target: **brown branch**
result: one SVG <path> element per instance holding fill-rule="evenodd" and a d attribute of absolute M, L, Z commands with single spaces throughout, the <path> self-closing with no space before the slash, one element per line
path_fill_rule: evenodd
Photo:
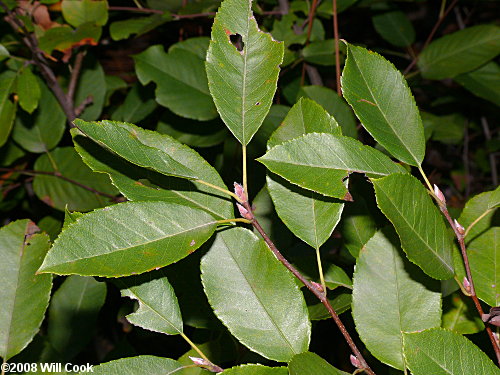
<path fill-rule="evenodd" d="M 73 184 L 93 193 L 99 195 L 106 197 L 110 199 L 115 202 L 121 201 L 121 199 L 113 195 L 99 191 L 93 188 L 83 184 L 79 182 L 64 176 L 59 172 L 53 172 L 32 170 L 26 169 L 4 168 L 0 168 L 0 172 L 12 172 L 32 176 L 40 175 L 44 175 L 56 177 Z"/>
<path fill-rule="evenodd" d="M 341 83 L 340 76 L 341 78 L 340 67 L 340 62 L 339 39 L 338 22 L 337 13 L 337 0 L 333 0 L 333 24 L 334 32 L 335 54 L 336 76 L 336 82 L 337 92 L 338 96 L 342 96 Z"/>
<path fill-rule="evenodd" d="M 83 59 L 85 55 L 85 51 L 81 51 L 77 53 L 71 73 L 70 81 L 68 87 L 68 91 L 67 96 L 69 100 L 73 101 L 76 88 L 80 73 L 82 67 Z"/>
<path fill-rule="evenodd" d="M 363 357 L 361 353 L 337 314 L 327 298 L 325 291 L 321 290 L 311 282 L 304 277 L 296 268 L 292 266 L 276 247 L 272 241 L 267 235 L 253 214 L 251 207 L 247 199 L 243 203 L 244 207 L 248 214 L 246 218 L 250 220 L 253 226 L 260 234 L 270 249 L 279 261 L 299 280 L 316 296 L 325 307 L 337 325 L 349 346 L 359 362 L 362 370 L 371 375 L 375 375 L 375 374 Z"/>
<path fill-rule="evenodd" d="M 498 178 L 496 160 L 494 152 L 490 152 L 489 155 L 490 166 L 493 184 L 495 186 L 499 185 L 498 184 Z M 486 117 L 482 116 L 481 119 L 481 123 L 485 137 L 488 142 L 492 140 L 491 134 Z"/>
<path fill-rule="evenodd" d="M 312 3 L 311 8 L 309 12 L 308 19 L 308 25 L 306 38 L 305 45 L 306 46 L 309 44 L 311 36 L 313 23 L 314 22 L 314 18 L 316 11 L 318 0 L 313 0 Z M 306 67 L 306 62 L 303 62 L 303 66 L 302 69 L 300 86 L 304 86 Z"/>
<path fill-rule="evenodd" d="M 4 19 L 8 22 L 15 32 L 21 32 L 25 35 L 22 39 L 25 44 L 30 50 L 33 57 L 33 61 L 40 71 L 48 86 L 56 97 L 67 118 L 68 123 L 72 128 L 72 121 L 76 118 L 73 103 L 64 92 L 58 82 L 56 77 L 42 51 L 38 47 L 38 42 L 34 34 L 29 32 L 23 22 L 18 17 L 18 10 L 10 11 L 3 1 L 0 1 L 0 7 L 8 14 Z"/>
<path fill-rule="evenodd" d="M 453 0 L 448 7 L 438 19 L 426 40 L 421 50 L 422 51 L 427 47 L 433 38 L 439 27 L 443 21 L 449 13 L 454 7 L 457 4 L 458 0 Z M 414 67 L 418 60 L 418 54 L 407 67 L 404 71 L 403 74 L 405 75 Z"/>
<path fill-rule="evenodd" d="M 453 230 L 458 241 L 465 266 L 468 284 L 468 291 L 481 318 L 483 316 L 484 312 L 478 298 L 477 297 L 472 276 L 464 238 L 465 230 L 461 227 L 457 227 L 457 223 L 452 219 L 449 213 L 445 202 L 441 201 L 441 202 L 438 201 L 440 208 Z M 492 344 L 497 360 L 498 365 L 500 366 L 500 347 L 490 327 L 486 322 L 485 328 Z"/>

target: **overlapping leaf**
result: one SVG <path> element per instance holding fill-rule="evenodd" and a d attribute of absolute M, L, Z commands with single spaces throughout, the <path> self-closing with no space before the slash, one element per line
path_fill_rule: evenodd
<path fill-rule="evenodd" d="M 111 277 L 124 276 L 144 272 L 173 263 L 185 257 L 204 243 L 215 230 L 216 222 L 209 214 L 200 210 L 160 201 L 144 201 L 123 203 L 94 211 L 81 217 L 62 232 L 47 255 L 39 271 L 61 274 L 75 274 Z"/>
<path fill-rule="evenodd" d="M 379 151 L 364 145 L 352 138 L 322 133 L 311 133 L 274 147 L 258 160 L 264 164 L 271 171 L 281 176 L 287 180 L 299 186 L 325 195 L 343 199 L 348 191 L 342 180 L 351 172 L 359 172 L 377 176 L 381 176 L 404 171 L 402 167 L 394 163 L 385 155 Z"/>
<path fill-rule="evenodd" d="M 416 166 L 421 165 L 425 152 L 425 141 L 422 123 L 413 97 L 402 75 L 392 64 L 376 53 L 348 44 L 348 56 L 342 76 L 342 88 L 344 96 L 367 131 L 389 152 L 395 157 L 408 164 Z"/>
<path fill-rule="evenodd" d="M 182 160 L 177 161 L 167 148 L 155 148 L 148 145 L 146 140 L 159 135 L 130 124 L 110 121 L 92 122 L 87 122 L 76 119 L 75 124 L 82 132 L 93 140 L 104 146 L 130 162 L 140 166 L 148 168 L 167 175 L 188 178 L 196 178 L 197 176 L 187 167 L 183 165 Z"/>
<path fill-rule="evenodd" d="M 377 203 L 381 210 L 393 224 L 401 240 L 401 244 L 409 260 L 417 264 L 425 273 L 434 278 L 444 280 L 453 277 L 454 271 L 452 252 L 453 243 L 440 213 L 422 184 L 414 177 L 410 175 L 394 174 L 383 178 L 373 180 L 376 195 Z"/>
<path fill-rule="evenodd" d="M 3 126 L 0 126 L 0 146 L 2 146 L 7 140 L 10 134 L 11 129 L 15 118 L 17 103 L 11 99 L 10 95 L 13 91 L 17 75 L 11 71 L 7 71 L 0 74 L 0 122 Z"/>
<path fill-rule="evenodd" d="M 496 62 L 492 61 L 473 71 L 455 76 L 454 80 L 478 97 L 488 100 L 494 103 L 498 106 L 500 106 L 500 67 Z"/>
<path fill-rule="evenodd" d="M 337 369 L 331 365 L 325 360 L 316 354 L 311 352 L 304 352 L 293 357 L 292 361 L 290 362 L 288 367 L 289 369 L 290 375 L 348 375 L 348 373 L 341 371 Z"/>
<path fill-rule="evenodd" d="M 216 217 L 223 218 L 234 217 L 233 206 L 230 200 L 222 193 L 201 183 L 174 177 L 165 176 L 161 174 L 132 164 L 108 151 L 87 138 L 80 135 L 78 131 L 72 130 L 73 139 L 77 150 L 86 164 L 90 166 L 96 172 L 107 173 L 116 187 L 130 200 L 161 200 L 201 209 Z M 149 147 L 160 156 L 168 152 L 167 156 L 172 155 L 202 180 L 222 188 L 227 189 L 217 171 L 211 166 L 195 151 L 170 137 L 127 125 L 130 129 L 136 129 L 142 143 L 148 147 L 144 150 L 149 153 Z"/>
<path fill-rule="evenodd" d="M 270 252 L 265 243 L 248 230 L 240 228 L 235 228 L 219 233 L 213 245 L 201 262 L 202 281 L 211 306 L 218 317 L 238 340 L 251 349 L 267 358 L 279 361 L 289 361 L 295 355 L 308 349 L 310 334 L 310 324 L 304 299 L 292 276 Z"/>
<path fill-rule="evenodd" d="M 178 334 L 183 332 L 183 323 L 180 310 L 174 290 L 165 276 L 156 278 L 152 278 L 148 273 L 148 275 L 117 280 L 116 283 L 121 289 L 122 296 L 131 298 L 138 301 L 140 307 L 133 313 L 127 315 L 127 319 L 130 323 L 155 332 L 165 333 L 169 335 Z"/>
<path fill-rule="evenodd" d="M 269 367 L 258 364 L 249 364 L 240 366 L 233 367 L 222 372 L 222 374 L 226 375 L 288 375 L 288 370 L 284 367 Z"/>
<path fill-rule="evenodd" d="M 225 0 L 217 13 L 212 28 L 211 42 L 207 53 L 206 66 L 210 92 L 220 115 L 224 122 L 239 141 L 244 145 L 248 144 L 262 123 L 271 105 L 276 88 L 280 65 L 283 59 L 283 44 L 273 40 L 271 36 L 260 31 L 251 10 L 252 0 Z M 241 46 L 232 45 L 231 36 L 241 37 Z"/>
<path fill-rule="evenodd" d="M 373 26 L 383 39 L 396 46 L 403 47 L 407 47 L 414 43 L 415 39 L 415 30 L 412 25 L 406 14 L 401 11 L 395 10 L 376 15 L 372 17 Z"/>
<path fill-rule="evenodd" d="M 468 72 L 486 63 L 500 53 L 500 27 L 493 25 L 478 25 L 463 29 L 451 34 L 446 35 L 430 43 L 422 52 L 419 57 L 418 64 L 424 78 L 433 79 L 437 79 L 452 78 L 459 74 Z"/>
<path fill-rule="evenodd" d="M 465 337 L 459 334 L 443 329 L 436 328 L 418 332 L 404 334 L 404 352 L 408 367 L 411 371 L 413 375 L 461 375 L 465 374 L 484 375 L 499 375 L 500 371 L 487 355 Z"/>
<path fill-rule="evenodd" d="M 406 365 L 403 353 L 403 332 L 409 332 L 437 327 L 441 325 L 441 293 L 430 290 L 420 283 L 408 271 L 410 265 L 405 263 L 397 246 L 397 240 L 393 231 L 379 231 L 368 241 L 359 254 L 353 279 L 354 284 L 352 308 L 353 316 L 358 333 L 370 352 L 381 361 L 403 371 Z M 413 266 L 413 271 L 420 272 L 417 268 Z"/>
<path fill-rule="evenodd" d="M 53 295 L 49 309 L 48 337 L 51 347 L 55 349 L 60 357 L 66 360 L 70 360 L 84 348 L 88 344 L 94 333 L 95 324 L 97 320 L 98 314 L 105 301 L 106 293 L 106 284 L 101 282 L 97 282 L 93 277 L 84 277 L 73 275 L 66 279 Z"/>
<path fill-rule="evenodd" d="M 180 363 L 172 359 L 152 356 L 148 355 L 142 355 L 140 356 L 124 358 L 104 363 L 93 367 L 93 374 L 100 375 L 121 375 L 129 373 L 132 373 L 136 375 L 172 375 L 178 373 L 184 366 Z M 88 374 L 88 372 L 82 372 L 78 375 L 83 375 Z"/>
<path fill-rule="evenodd" d="M 152 81 L 156 83 L 156 100 L 159 104 L 168 108 L 177 115 L 197 120 L 209 120 L 217 117 L 217 112 L 209 92 L 203 61 L 196 54 L 180 49 L 173 50 L 167 54 L 160 45 L 155 45 L 134 57 L 136 65 L 136 73 L 141 83 L 145 85 Z"/>
<path fill-rule="evenodd" d="M 38 229 L 30 220 L 20 220 L 11 223 L 0 229 L 0 251 L 2 258 L 0 265 L 0 282 L 2 286 L 0 290 L 0 356 L 6 361 L 23 350 L 31 341 L 40 328 L 49 301 L 52 284 L 52 275 L 35 275 L 49 247 L 48 235 L 42 234 L 34 234 Z"/>

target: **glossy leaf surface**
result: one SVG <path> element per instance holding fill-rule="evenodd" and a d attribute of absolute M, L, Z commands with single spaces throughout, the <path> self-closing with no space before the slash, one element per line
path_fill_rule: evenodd
<path fill-rule="evenodd" d="M 33 73 L 29 67 L 23 69 L 19 75 L 17 81 L 17 92 L 19 99 L 19 104 L 26 112 L 31 113 L 37 108 L 41 95 L 42 95 L 38 81 L 36 77 Z"/>
<path fill-rule="evenodd" d="M 325 360 L 316 354 L 311 352 L 304 352 L 293 357 L 288 367 L 289 369 L 290 375 L 348 375 L 348 373 L 341 371 L 337 369 L 331 365 Z"/>
<path fill-rule="evenodd" d="M 74 274 L 110 277 L 123 276 L 144 272 L 173 263 L 185 257 L 195 250 L 209 238 L 215 230 L 216 222 L 211 216 L 203 211 L 184 206 L 157 201 L 123 203 L 94 211 L 83 216 L 63 231 L 54 244 L 39 271 L 61 274 Z"/>
<path fill-rule="evenodd" d="M 464 374 L 487 375 L 493 375 L 500 374 L 498 367 L 490 360 L 486 354 L 465 337 L 447 330 L 436 328 L 414 333 L 405 333 L 404 338 L 405 357 L 407 360 L 408 366 L 413 375 L 460 375 Z"/>
<path fill-rule="evenodd" d="M 311 133 L 274 147 L 258 160 L 264 164 L 271 171 L 281 176 L 287 180 L 299 186 L 325 195 L 343 199 L 347 192 L 342 179 L 348 176 L 346 171 L 364 173 L 380 176 L 403 171 L 400 166 L 394 163 L 383 153 L 361 143 L 353 138 L 322 133 Z"/>
<path fill-rule="evenodd" d="M 409 266 L 408 262 L 403 258 L 400 250 L 397 246 L 397 239 L 392 231 L 378 231 L 365 245 L 359 254 L 353 279 L 353 294 L 352 311 L 357 331 L 369 351 L 377 358 L 383 362 L 403 371 L 406 365 L 403 353 L 403 332 L 410 332 L 441 326 L 441 296 L 439 292 L 433 292 L 417 281 L 414 275 L 408 272 Z M 413 266 L 413 271 L 421 272 Z"/>
<path fill-rule="evenodd" d="M 248 144 L 262 123 L 271 105 L 277 86 L 279 67 L 283 59 L 283 44 L 272 39 L 271 35 L 261 32 L 251 10 L 252 0 L 225 0 L 217 13 L 212 28 L 211 40 L 207 54 L 206 67 L 210 91 L 218 111 L 222 119 L 237 139 L 244 145 Z M 241 39 L 241 46 L 234 46 L 230 39 L 230 35 L 239 35 Z"/>
<path fill-rule="evenodd" d="M 49 240 L 46 234 L 34 234 L 38 229 L 33 222 L 26 219 L 12 222 L 0 229 L 0 252 L 2 256 L 2 262 L 0 262 L 0 282 L 2 286 L 0 290 L 0 337 L 0 356 L 6 361 L 23 350 L 31 341 L 40 328 L 49 301 L 52 284 L 52 275 L 35 275 L 49 247 Z"/>
<path fill-rule="evenodd" d="M 116 284 L 120 287 L 122 296 L 137 300 L 139 304 L 139 308 L 134 312 L 126 316 L 128 322 L 151 331 L 163 333 L 170 335 L 183 333 L 183 323 L 180 310 L 174 290 L 165 276 L 154 278 L 149 274 L 138 277 L 131 277 L 117 280 Z"/>
<path fill-rule="evenodd" d="M 351 106 L 365 128 L 388 152 L 398 159 L 408 164 L 416 166 L 421 165 L 425 151 L 425 141 L 422 123 L 413 96 L 402 75 L 391 63 L 378 54 L 359 47 L 348 45 L 348 56 L 342 75 L 342 89 L 344 97 Z"/>
<path fill-rule="evenodd" d="M 97 172 L 107 173 L 110 177 L 113 184 L 130 200 L 160 200 L 201 209 L 216 217 L 224 219 L 234 217 L 233 203 L 228 199 L 227 195 L 198 182 L 164 175 L 135 165 L 115 155 L 82 135 L 75 129 L 72 133 L 76 149 L 82 157 L 85 163 Z M 202 180 L 227 190 L 218 172 L 200 156 L 197 152 L 168 136 L 163 136 L 153 132 L 140 132 L 141 140 L 147 146 L 154 149 L 156 153 L 162 154 L 167 150 Z"/>
<path fill-rule="evenodd" d="M 500 107 L 500 67 L 496 62 L 492 61 L 473 71 L 455 76 L 454 80 L 478 97 L 488 100 Z"/>
<path fill-rule="evenodd" d="M 110 202 L 110 198 L 88 190 L 76 184 L 54 176 L 46 175 L 37 175 L 34 180 L 33 187 L 35 194 L 43 201 L 50 206 L 63 211 L 67 205 L 69 210 L 88 211 L 92 209 L 104 206 Z M 54 165 L 61 175 L 72 180 L 103 193 L 112 195 L 116 194 L 116 190 L 111 184 L 106 176 L 92 172 L 81 160 L 75 151 L 69 147 L 57 148 L 50 152 L 50 159 L 47 153 L 42 155 L 36 160 L 34 167 L 36 171 L 55 172 Z"/>
<path fill-rule="evenodd" d="M 390 11 L 373 16 L 372 21 L 375 29 L 383 39 L 396 46 L 401 47 L 407 47 L 414 43 L 415 39 L 415 29 L 403 11 Z"/>
<path fill-rule="evenodd" d="M 80 120 L 75 120 L 75 125 L 86 135 L 92 139 L 130 162 L 142 167 L 145 167 L 167 175 L 189 178 L 196 178 L 197 176 L 188 168 L 182 164 L 182 160 L 178 161 L 170 154 L 166 148 L 156 148 L 152 147 L 147 144 L 147 139 L 161 138 L 162 136 L 157 133 L 145 130 L 134 125 L 120 122 L 105 121 L 97 122 L 87 122 Z"/>
<path fill-rule="evenodd" d="M 152 356 L 148 355 L 142 355 L 140 356 L 123 358 L 98 365 L 93 367 L 93 374 L 100 375 L 121 375 L 129 373 L 129 374 L 142 375 L 168 375 L 178 373 L 183 366 L 179 362 L 172 359 Z M 88 372 L 82 372 L 78 375 L 83 375 L 88 374 Z"/>
<path fill-rule="evenodd" d="M 105 302 L 106 292 L 106 284 L 98 281 L 91 277 L 84 277 L 73 275 L 66 279 L 53 295 L 49 309 L 48 339 L 52 347 L 57 351 L 60 356 L 66 360 L 72 359 L 77 354 L 88 344 L 93 335 L 99 312 Z"/>
<path fill-rule="evenodd" d="M 435 40 L 426 47 L 421 53 L 418 61 L 418 65 L 424 78 L 431 79 L 437 79 L 452 78 L 459 74 L 468 72 L 484 64 L 496 56 L 500 51 L 500 27 L 493 25 L 476 25 L 447 35 Z"/>
<path fill-rule="evenodd" d="M 98 25 L 102 25 L 106 24 L 108 17 L 108 5 L 106 0 L 97 0 L 99 1 L 85 0 L 78 1 L 70 0 L 63 0 L 61 6 L 63 15 L 66 21 L 73 26 L 76 27 L 88 22 Z"/>
<path fill-rule="evenodd" d="M 198 56 L 186 50 L 177 49 L 165 54 L 163 47 L 159 45 L 155 45 L 134 57 L 136 65 L 136 73 L 141 83 L 145 85 L 152 81 L 157 84 L 156 95 L 156 101 L 161 105 L 169 109 L 180 116 L 198 120 L 209 120 L 217 117 L 217 112 L 209 92 L 207 80 L 203 62 Z"/>
<path fill-rule="evenodd" d="M 253 233 L 245 229 L 234 228 L 219 233 L 209 252 L 202 260 L 202 282 L 210 303 L 216 315 L 228 328 L 232 334 L 246 346 L 267 358 L 279 361 L 288 361 L 295 355 L 308 349 L 311 328 L 304 299 L 292 276 L 280 263 L 269 250 L 263 240 L 258 239 Z"/>
<path fill-rule="evenodd" d="M 452 240 L 439 211 L 424 187 L 415 177 L 408 175 L 394 174 L 383 178 L 373 180 L 378 206 L 394 226 L 401 240 L 402 247 L 409 259 L 420 267 L 425 273 L 434 278 L 444 280 L 453 277 L 454 271 L 452 252 Z"/>

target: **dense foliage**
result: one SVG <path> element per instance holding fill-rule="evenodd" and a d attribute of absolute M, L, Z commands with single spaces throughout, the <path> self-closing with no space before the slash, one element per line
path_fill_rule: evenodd
<path fill-rule="evenodd" d="M 94 374 L 201 374 L 314 375 L 362 372 L 369 374 L 499 374 L 500 234 L 498 171 L 499 133 L 495 123 L 500 103 L 500 28 L 495 24 L 499 9 L 494 1 L 271 0 L 136 0 L 128 2 L 99 0 L 0 1 L 0 300 L 0 354 L 3 373 L 43 372 L 41 363 L 95 364 Z"/>

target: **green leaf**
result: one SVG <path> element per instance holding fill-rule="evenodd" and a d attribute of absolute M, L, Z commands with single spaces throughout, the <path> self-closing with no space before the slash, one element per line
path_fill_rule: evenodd
<path fill-rule="evenodd" d="M 341 135 L 341 130 L 334 117 L 329 115 L 318 103 L 306 98 L 300 98 L 294 106 L 290 110 L 278 128 L 274 132 L 269 139 L 267 147 L 271 148 L 292 139 L 312 132 L 323 133 L 328 133 L 336 135 Z"/>
<path fill-rule="evenodd" d="M 18 159 L 26 154 L 16 143 L 11 140 L 4 145 L 0 149 L 0 166 L 8 166 L 14 162 Z"/>
<path fill-rule="evenodd" d="M 148 168 L 166 175 L 188 178 L 197 178 L 193 171 L 183 165 L 182 160 L 177 160 L 172 156 L 167 148 L 156 148 L 149 146 L 147 140 L 162 137 L 158 134 L 138 127 L 132 124 L 112 121 L 87 122 L 77 119 L 73 122 L 85 135 L 132 163 L 142 167 Z"/>
<path fill-rule="evenodd" d="M 493 61 L 488 63 L 473 71 L 455 76 L 454 80 L 478 97 L 488 100 L 500 107 L 500 66 Z"/>
<path fill-rule="evenodd" d="M 73 29 L 66 25 L 59 27 L 54 27 L 46 31 L 43 35 L 39 37 L 39 48 L 47 54 L 51 54 L 53 50 L 57 50 L 63 52 L 74 47 L 76 45 L 81 43 L 86 44 L 97 44 L 102 34 L 102 27 L 94 25 L 90 23 L 86 23 L 75 29 Z"/>
<path fill-rule="evenodd" d="M 383 178 L 373 180 L 378 206 L 384 214 L 393 224 L 401 240 L 402 247 L 407 255 L 408 259 L 418 265 L 425 273 L 434 278 L 444 280 L 453 277 L 454 271 L 452 252 L 453 243 L 442 216 L 424 187 L 416 178 L 410 175 L 394 174 Z"/>
<path fill-rule="evenodd" d="M 240 228 L 234 228 L 219 233 L 209 252 L 204 257 L 201 264 L 203 284 L 210 303 L 215 313 L 241 343 L 267 358 L 279 361 L 288 361 L 295 355 L 308 349 L 311 328 L 303 296 L 292 276 L 280 263 L 269 250 L 265 243 L 248 230 Z"/>
<path fill-rule="evenodd" d="M 0 229 L 0 253 L 2 257 L 0 264 L 0 302 L 0 356 L 6 361 L 23 350 L 31 341 L 40 328 L 49 301 L 52 284 L 52 275 L 35 275 L 49 247 L 48 236 L 43 234 L 34 234 L 38 229 L 34 223 L 26 219 L 12 222 Z"/>
<path fill-rule="evenodd" d="M 465 337 L 459 334 L 443 329 L 435 328 L 420 332 L 410 333 L 404 333 L 404 346 L 405 356 L 409 368 L 413 375 L 460 375 L 464 374 L 485 375 L 492 375 L 500 373 L 498 367 L 489 359 L 487 355 Z"/>
<path fill-rule="evenodd" d="M 121 375 L 125 374 L 144 375 L 172 375 L 177 373 L 183 366 L 178 362 L 172 359 L 145 355 L 135 357 L 123 358 L 98 365 L 93 367 L 93 374 L 98 375 Z M 78 375 L 88 375 L 89 372 L 83 372 Z"/>
<path fill-rule="evenodd" d="M 167 54 L 161 45 L 154 45 L 143 52 L 134 56 L 137 75 L 141 83 L 145 85 L 152 81 L 157 85 L 156 94 L 156 101 L 161 105 L 168 108 L 173 112 L 180 116 L 202 121 L 209 120 L 217 117 L 217 112 L 209 92 L 207 79 L 204 67 L 203 60 L 193 53 L 180 49 L 173 50 Z"/>
<path fill-rule="evenodd" d="M 493 191 L 489 191 L 476 195 L 468 200 L 458 220 L 458 221 L 466 230 L 466 244 L 486 231 L 491 226 L 500 226 L 499 219 L 494 216 L 496 207 L 500 205 L 500 187 L 498 187 Z M 471 227 L 470 227 L 473 223 L 475 224 Z"/>
<path fill-rule="evenodd" d="M 137 300 L 139 304 L 139 308 L 134 312 L 126 316 L 127 320 L 131 323 L 135 325 L 151 331 L 163 333 L 170 335 L 179 334 L 183 332 L 183 323 L 180 310 L 174 290 L 165 276 L 155 277 L 150 273 L 137 277 L 130 277 L 116 280 L 116 284 L 120 287 L 122 296 Z"/>
<path fill-rule="evenodd" d="M 294 185 L 279 177 L 273 175 L 267 177 L 267 186 L 275 207 L 276 211 L 281 219 L 294 234 L 313 248 L 317 249 L 328 240 L 340 219 L 344 205 L 342 202 L 334 198 L 326 197 L 320 195 L 312 191 L 302 189 Z"/>
<path fill-rule="evenodd" d="M 477 296 L 486 303 L 493 307 L 500 305 L 500 227 L 494 227 L 489 229 L 468 244 L 467 249 L 472 277 L 474 281 L 474 286 Z"/>
<path fill-rule="evenodd" d="M 71 26 L 77 27 L 85 23 L 90 22 L 101 26 L 106 24 L 108 17 L 108 5 L 106 0 L 82 0 L 78 1 L 72 0 L 63 0 L 61 5 L 64 18 Z"/>
<path fill-rule="evenodd" d="M 331 297 L 328 298 L 331 305 L 335 312 L 339 315 L 347 311 L 351 308 L 352 297 L 351 293 L 342 292 L 331 299 Z M 330 314 L 322 303 L 316 303 L 308 306 L 309 316 L 311 320 L 319 320 L 332 319 Z"/>
<path fill-rule="evenodd" d="M 92 121 L 97 120 L 100 116 L 103 108 L 106 95 L 106 81 L 103 69 L 99 62 L 94 57 L 85 59 L 81 75 L 79 78 L 77 88 L 75 94 L 75 107 L 79 106 L 90 97 L 92 98 L 91 103 L 85 107 L 84 111 L 78 117 L 87 121 Z"/>
<path fill-rule="evenodd" d="M 19 99 L 19 104 L 23 109 L 29 113 L 31 113 L 37 108 L 41 95 L 41 91 L 36 77 L 33 73 L 29 67 L 27 67 L 21 71 L 18 77 L 17 84 L 17 92 Z"/>
<path fill-rule="evenodd" d="M 304 47 L 302 51 L 302 55 L 306 61 L 310 63 L 315 64 L 326 66 L 335 66 L 335 50 L 334 39 L 327 39 L 313 42 Z M 345 54 L 345 50 L 343 51 L 340 49 L 341 53 L 343 52 L 342 59 L 344 59 Z"/>
<path fill-rule="evenodd" d="M 409 165 L 420 166 L 425 153 L 425 141 L 423 127 L 415 101 L 402 75 L 392 64 L 376 53 L 349 44 L 347 60 L 342 75 L 342 89 L 344 97 L 351 106 L 365 128 L 383 147 L 395 157 Z"/>
<path fill-rule="evenodd" d="M 438 116 L 425 112 L 421 112 L 421 116 L 423 123 L 425 129 L 432 132 L 431 139 L 448 144 L 458 144 L 463 141 L 464 131 L 464 124 L 467 120 L 458 113 L 445 116 Z"/>
<path fill-rule="evenodd" d="M 83 136 L 75 129 L 72 133 L 75 146 L 86 164 L 90 166 L 94 171 L 109 174 L 112 182 L 129 200 L 160 200 L 189 206 L 201 209 L 218 218 L 225 219 L 234 217 L 234 207 L 227 195 L 212 188 L 195 181 L 189 181 L 179 178 L 166 176 L 134 165 L 104 149 L 88 138 Z M 139 131 L 143 143 L 154 149 L 160 154 L 167 150 L 203 180 L 219 187 L 227 189 L 217 171 L 211 166 L 197 153 L 188 147 L 181 144 L 170 137 L 151 132 Z"/>
<path fill-rule="evenodd" d="M 133 34 L 141 35 L 156 28 L 164 23 L 169 22 L 167 18 L 160 14 L 155 14 L 148 17 L 134 18 L 117 21 L 110 24 L 110 34 L 112 39 L 116 41 L 129 38 Z"/>
<path fill-rule="evenodd" d="M 221 374 L 226 375 L 288 375 L 288 370 L 284 367 L 269 367 L 258 364 L 246 364 L 248 365 L 243 365 L 224 370 Z"/>
<path fill-rule="evenodd" d="M 299 91 L 299 97 L 304 96 L 313 100 L 329 112 L 336 120 L 342 129 L 342 134 L 353 138 L 357 138 L 356 120 L 352 110 L 343 98 L 339 96 L 336 92 L 329 88 L 321 86 L 302 86 Z"/>
<path fill-rule="evenodd" d="M 343 207 L 343 203 L 335 199 L 324 197 L 314 192 L 299 188 L 276 176 L 267 176 L 267 187 L 279 216 L 293 233 L 314 248 L 318 248 L 329 238 L 340 218 Z M 327 113 L 320 105 L 309 99 L 301 98 L 288 113 L 285 119 L 272 135 L 268 142 L 268 147 L 276 146 L 286 141 L 311 132 L 322 132 L 340 135 L 341 131 L 334 118 Z"/>
<path fill-rule="evenodd" d="M 4 60 L 5 58 L 10 57 L 10 54 L 6 47 L 1 44 L 0 45 L 0 61 Z"/>
<path fill-rule="evenodd" d="M 4 145 L 9 137 L 16 114 L 17 103 L 11 100 L 10 94 L 13 92 L 17 79 L 17 75 L 11 71 L 4 71 L 0 76 L 0 124 L 3 124 L 0 127 L 0 146 Z"/>
<path fill-rule="evenodd" d="M 431 79 L 436 79 L 453 78 L 459 74 L 468 72 L 477 68 L 495 57 L 500 51 L 500 27 L 493 25 L 488 25 L 484 24 L 466 28 L 444 36 L 430 43 L 421 53 L 418 61 L 418 65 L 424 78 Z"/>
<path fill-rule="evenodd" d="M 136 83 L 128 93 L 123 103 L 117 110 L 113 112 L 112 117 L 113 120 L 131 123 L 138 123 L 153 112 L 157 106 L 156 102 L 142 86 Z"/>
<path fill-rule="evenodd" d="M 391 231 L 378 231 L 365 245 L 359 254 L 353 278 L 353 295 L 352 310 L 356 328 L 362 340 L 371 354 L 384 363 L 401 370 L 405 368 L 406 364 L 403 354 L 403 333 L 437 327 L 441 325 L 441 294 L 430 290 L 416 280 L 415 271 L 420 272 L 416 267 L 410 268 L 408 263 L 401 255 L 395 234 Z"/>
<path fill-rule="evenodd" d="M 39 102 L 39 108 L 32 117 L 24 113 L 20 113 L 16 120 L 12 135 L 14 140 L 27 151 L 38 153 L 46 152 L 57 146 L 63 135 L 66 124 L 66 117 L 56 98 L 42 80 L 38 80 L 37 84 L 42 95 Z"/>
<path fill-rule="evenodd" d="M 323 133 L 311 133 L 272 148 L 263 156 L 256 160 L 261 162 L 271 171 L 283 177 L 287 180 L 306 189 L 325 195 L 343 199 L 348 191 L 342 180 L 348 175 L 348 171 L 380 176 L 404 171 L 402 167 L 392 162 L 389 157 L 371 147 L 367 146 L 352 138 Z"/>
<path fill-rule="evenodd" d="M 455 293 L 443 299 L 443 306 L 442 327 L 462 334 L 472 334 L 484 330 L 484 325 L 471 299 L 471 298 L 465 296 L 461 293 Z"/>
<path fill-rule="evenodd" d="M 181 49 L 196 55 L 198 57 L 203 60 L 205 60 L 210 41 L 210 38 L 202 36 L 204 37 L 192 37 L 188 39 L 178 42 L 174 44 L 169 47 L 169 53 L 177 49 Z"/>
<path fill-rule="evenodd" d="M 248 144 L 262 123 L 270 108 L 277 86 L 279 67 L 283 59 L 284 49 L 283 43 L 276 42 L 270 35 L 260 31 L 251 10 L 252 0 L 224 0 L 217 13 L 212 28 L 211 40 L 206 59 L 206 67 L 210 91 L 218 111 L 222 119 L 242 145 Z M 231 42 L 230 35 L 239 35 L 243 41 L 241 51 Z"/>
<path fill-rule="evenodd" d="M 145 201 L 143 202 L 126 202 L 94 211 L 83 216 L 63 231 L 49 251 L 39 272 L 50 272 L 60 274 L 74 274 L 111 277 L 125 276 L 144 272 L 173 263 L 185 257 L 202 245 L 213 234 L 217 223 L 210 215 L 200 210 L 160 201 Z"/>
<path fill-rule="evenodd" d="M 376 15 L 372 17 L 373 26 L 383 39 L 392 44 L 399 47 L 407 47 L 414 43 L 415 39 L 415 30 L 412 25 L 406 14 L 401 11 L 390 11 L 385 13 Z"/>
<path fill-rule="evenodd" d="M 48 338 L 52 348 L 54 348 L 63 359 L 70 360 L 83 349 L 87 346 L 94 333 L 95 325 L 99 312 L 105 301 L 106 293 L 106 284 L 102 282 L 97 282 L 93 277 L 84 277 L 73 275 L 66 279 L 53 295 L 49 309 Z"/>
<path fill-rule="evenodd" d="M 293 357 L 288 366 L 290 375 L 348 375 L 348 373 L 341 371 L 337 369 L 331 365 L 325 360 L 316 354 L 311 352 L 304 352 Z"/>
<path fill-rule="evenodd" d="M 110 198 L 85 189 L 77 184 L 82 184 L 87 187 L 106 194 L 115 195 L 117 190 L 111 185 L 107 176 L 100 175 L 91 171 L 81 160 L 76 152 L 71 147 L 55 148 L 50 154 L 42 154 L 36 161 L 33 168 L 38 171 L 51 172 L 57 171 L 64 177 L 76 182 L 76 184 L 58 177 L 49 175 L 36 175 L 33 182 L 33 188 L 36 196 L 50 206 L 63 211 L 67 205 L 70 210 L 86 211 L 109 204 Z"/>

